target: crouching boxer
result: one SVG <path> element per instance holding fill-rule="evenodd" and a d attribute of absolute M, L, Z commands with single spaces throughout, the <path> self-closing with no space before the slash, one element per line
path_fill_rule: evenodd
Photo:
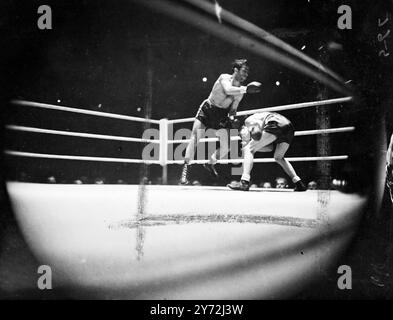
<path fill-rule="evenodd" d="M 250 176 L 253 165 L 254 157 L 255 152 L 267 152 L 274 151 L 274 159 L 283 169 L 295 185 L 295 191 L 306 191 L 307 189 L 305 185 L 295 171 L 293 167 L 288 160 L 284 157 L 291 143 L 294 136 L 294 129 L 292 123 L 286 118 L 278 113 L 270 112 L 263 112 L 252 115 L 246 119 L 243 127 L 240 131 L 240 135 L 242 139 L 242 149 L 244 162 L 241 180 L 227 185 L 231 189 L 236 190 L 249 191 Z"/>

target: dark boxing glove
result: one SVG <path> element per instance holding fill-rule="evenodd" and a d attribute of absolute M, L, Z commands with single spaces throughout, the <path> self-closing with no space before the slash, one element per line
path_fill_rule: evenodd
<path fill-rule="evenodd" d="M 235 129 L 239 130 L 241 127 L 243 123 L 242 124 L 242 120 L 236 119 L 232 116 L 230 116 L 225 119 L 226 120 L 221 121 L 219 127 L 225 129 Z"/>
<path fill-rule="evenodd" d="M 261 83 L 257 82 L 254 81 L 254 82 L 249 83 L 247 86 L 246 92 L 249 94 L 258 93 L 261 91 Z"/>
<path fill-rule="evenodd" d="M 241 119 L 237 119 L 233 118 L 234 119 L 229 118 L 230 124 L 230 128 L 233 129 L 240 130 L 241 126 L 242 128 L 243 122 Z"/>

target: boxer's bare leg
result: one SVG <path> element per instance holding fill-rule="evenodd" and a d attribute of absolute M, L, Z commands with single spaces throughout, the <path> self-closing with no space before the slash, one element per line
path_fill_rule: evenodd
<path fill-rule="evenodd" d="M 248 191 L 250 182 L 250 175 L 253 167 L 254 157 L 255 152 L 265 150 L 270 147 L 277 138 L 275 135 L 265 132 L 263 132 L 260 141 L 251 140 L 243 149 L 243 171 L 242 176 L 240 182 L 234 182 L 226 186 L 234 190 Z"/>
<path fill-rule="evenodd" d="M 243 173 L 241 179 L 242 180 L 249 182 L 250 181 L 250 177 L 251 171 L 253 166 L 254 154 L 256 151 L 263 150 L 274 142 L 277 138 L 276 136 L 267 132 L 263 132 L 261 139 L 258 141 L 251 140 L 243 149 L 243 156 L 244 160 L 243 165 Z"/>
<path fill-rule="evenodd" d="M 301 180 L 301 178 L 297 175 L 295 170 L 289 161 L 284 157 L 290 145 L 286 142 L 282 142 L 282 143 L 277 144 L 274 154 L 274 158 L 277 163 L 281 166 L 287 175 L 291 178 L 292 182 L 296 185 L 295 190 L 296 191 L 305 191 L 306 187 Z"/>
<path fill-rule="evenodd" d="M 223 129 L 219 129 L 221 130 L 217 130 L 216 135 L 219 139 L 220 144 L 219 148 L 215 150 L 215 151 L 211 156 L 209 162 L 211 164 L 216 164 L 218 159 L 222 159 L 223 158 L 228 154 L 229 150 L 229 141 L 230 135 L 229 130 Z"/>
<path fill-rule="evenodd" d="M 290 145 L 287 143 L 283 142 L 278 144 L 277 145 L 274 154 L 274 158 L 277 163 L 281 166 L 287 175 L 291 178 L 294 183 L 300 180 L 300 179 L 297 175 L 293 167 L 289 161 L 284 157 Z"/>
<path fill-rule="evenodd" d="M 195 119 L 192 130 L 191 137 L 186 149 L 184 164 L 182 170 L 180 181 L 180 184 L 184 185 L 188 185 L 190 183 L 188 179 L 188 172 L 189 172 L 188 168 L 190 161 L 194 159 L 194 155 L 196 147 L 200 139 L 201 139 L 205 132 L 205 126 L 200 120 L 196 119 Z"/>
<path fill-rule="evenodd" d="M 187 164 L 192 160 L 193 160 L 196 147 L 199 141 L 202 137 L 204 134 L 206 127 L 200 120 L 196 119 L 195 119 L 192 130 L 190 141 L 187 146 L 185 156 L 185 163 Z"/>
<path fill-rule="evenodd" d="M 274 145 L 273 143 L 269 145 L 262 148 L 257 151 L 258 152 L 263 152 L 261 153 L 266 152 L 264 153 L 268 152 L 272 152 L 274 149 Z"/>

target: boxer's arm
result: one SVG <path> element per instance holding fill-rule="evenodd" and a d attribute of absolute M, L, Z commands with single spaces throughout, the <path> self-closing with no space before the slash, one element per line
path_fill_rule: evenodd
<path fill-rule="evenodd" d="M 225 94 L 230 95 L 237 95 L 244 94 L 247 92 L 247 88 L 246 86 L 242 86 L 238 87 L 232 85 L 230 76 L 225 75 L 221 75 L 220 78 L 220 83 L 224 90 Z"/>
<path fill-rule="evenodd" d="M 241 100 L 243 96 L 238 96 L 240 97 L 236 97 L 230 106 L 229 110 L 228 115 L 229 116 L 232 121 L 234 119 L 232 118 L 236 115 L 237 109 Z"/>
<path fill-rule="evenodd" d="M 239 134 L 239 135 L 241 139 L 241 144 L 242 148 L 248 144 L 251 140 L 250 132 L 248 128 L 249 127 L 244 126 L 240 129 Z"/>

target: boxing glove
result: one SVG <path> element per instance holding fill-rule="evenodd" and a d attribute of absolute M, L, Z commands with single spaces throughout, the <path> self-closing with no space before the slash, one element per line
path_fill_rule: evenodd
<path fill-rule="evenodd" d="M 247 86 L 246 92 L 249 94 L 258 93 L 261 91 L 261 83 L 255 81 L 250 83 Z"/>

